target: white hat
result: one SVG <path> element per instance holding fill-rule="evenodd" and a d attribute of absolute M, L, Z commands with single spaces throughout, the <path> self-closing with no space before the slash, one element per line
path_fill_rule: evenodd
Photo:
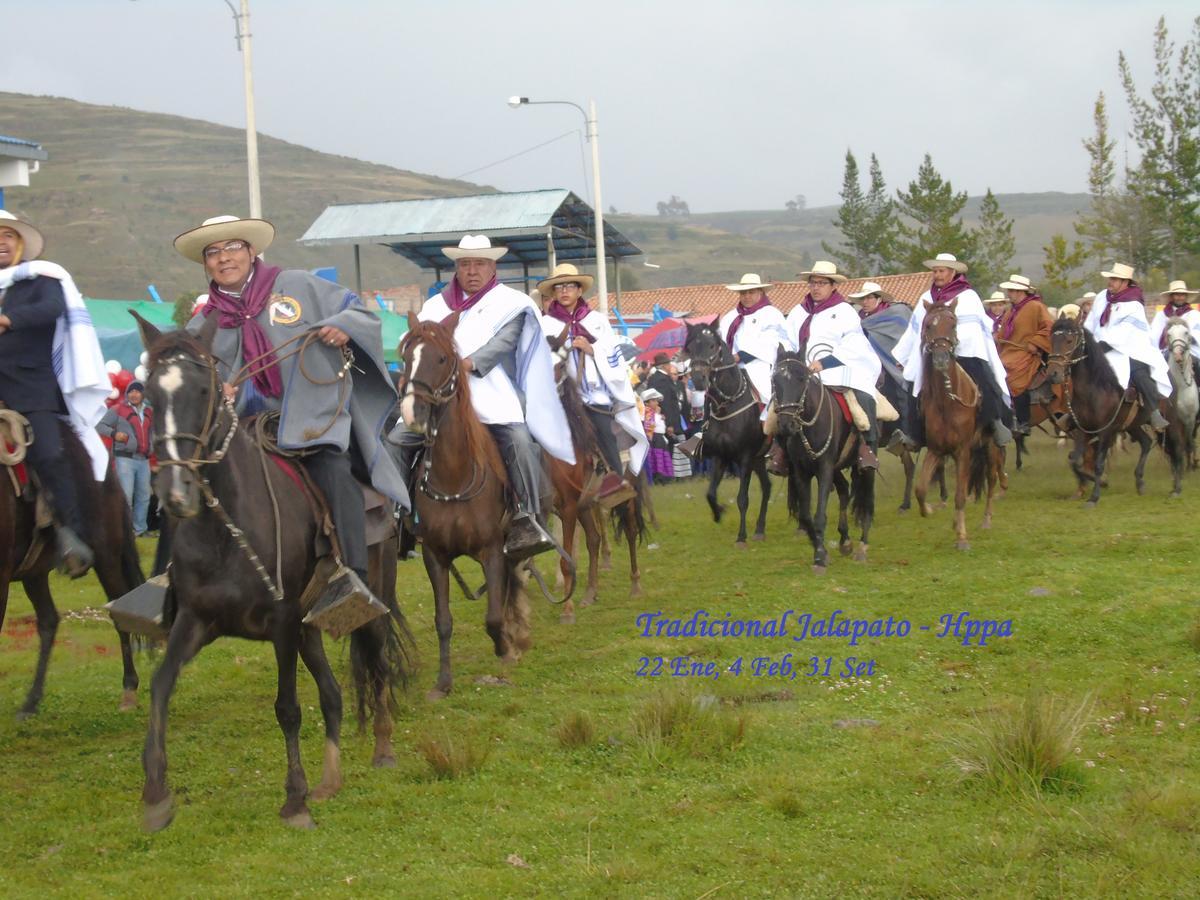
<path fill-rule="evenodd" d="M 1097 296 L 1096 292 L 1090 291 L 1083 294 L 1081 299 L 1087 300 L 1089 299 L 1093 299 Z"/>
<path fill-rule="evenodd" d="M 935 258 L 923 261 L 923 265 L 930 269 L 937 268 L 946 268 L 951 269 L 961 274 L 968 272 L 968 265 L 958 260 L 953 254 L 947 253 L 938 253 Z"/>
<path fill-rule="evenodd" d="M 724 286 L 729 290 L 736 292 L 743 292 L 753 290 L 770 290 L 773 286 L 772 284 L 763 282 L 758 274 L 754 273 L 745 273 L 738 284 L 728 284 Z"/>
<path fill-rule="evenodd" d="M 21 261 L 28 261 L 38 258 L 44 249 L 44 239 L 40 231 L 30 224 L 18 218 L 5 210 L 0 209 L 0 227 L 9 228 L 16 232 L 20 235 L 23 246 Z"/>
<path fill-rule="evenodd" d="M 496 261 L 508 253 L 507 247 L 493 247 L 487 235 L 475 235 L 465 234 L 456 247 L 441 247 L 443 254 L 452 260 L 467 258 L 476 258 Z"/>
<path fill-rule="evenodd" d="M 1200 294 L 1200 290 L 1188 290 L 1185 280 L 1177 280 L 1171 282 L 1167 290 L 1161 293 L 1159 297 L 1169 297 L 1170 295 L 1180 293 L 1192 295 Z"/>
<path fill-rule="evenodd" d="M 1102 271 L 1101 276 L 1107 278 L 1116 278 L 1130 281 L 1134 280 L 1134 268 L 1129 265 L 1121 263 L 1114 263 L 1111 271 Z"/>
<path fill-rule="evenodd" d="M 822 260 L 818 260 L 814 264 L 811 270 L 798 273 L 798 277 L 804 281 L 809 281 L 814 276 L 827 278 L 836 283 L 841 283 L 847 281 L 847 277 L 838 273 L 837 267 L 833 262 Z"/>
<path fill-rule="evenodd" d="M 998 286 L 1004 290 L 1013 290 L 1024 291 L 1028 293 L 1033 293 L 1036 289 L 1028 277 L 1018 274 L 1013 274 L 1008 281 L 1002 283 Z"/>
<path fill-rule="evenodd" d="M 581 293 L 586 293 L 593 285 L 593 277 L 579 272 L 576 266 L 567 263 L 556 265 L 550 276 L 538 283 L 537 288 L 542 297 L 552 296 L 554 287 L 559 284 L 570 283 L 579 283 Z"/>
<path fill-rule="evenodd" d="M 229 214 L 208 218 L 199 226 L 177 236 L 174 241 L 174 248 L 187 259 L 204 264 L 204 249 L 215 242 L 241 240 L 248 242 L 255 253 L 262 253 L 274 240 L 275 228 L 270 222 L 262 219 L 242 219 Z"/>
<path fill-rule="evenodd" d="M 643 401 L 656 400 L 663 400 L 663 395 L 657 390 L 652 388 L 648 388 L 642 392 L 642 397 Z"/>
<path fill-rule="evenodd" d="M 1007 295 L 1001 291 L 995 291 L 987 299 L 983 301 L 985 304 L 998 303 L 1007 303 L 1008 299 Z"/>
<path fill-rule="evenodd" d="M 883 300 L 889 302 L 894 301 L 895 297 L 883 289 L 880 285 L 871 281 L 866 281 L 862 286 L 862 291 L 849 294 L 849 298 L 855 300 L 863 299 L 874 294 L 879 294 Z"/>
<path fill-rule="evenodd" d="M 1074 303 L 1068 303 L 1059 308 L 1057 318 L 1067 318 L 1077 320 L 1080 313 L 1080 306 Z"/>

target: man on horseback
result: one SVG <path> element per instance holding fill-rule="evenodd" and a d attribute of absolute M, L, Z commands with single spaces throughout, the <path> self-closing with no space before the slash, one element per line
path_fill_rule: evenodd
<path fill-rule="evenodd" d="M 300 270 L 282 270 L 257 257 L 273 242 L 275 227 L 265 220 L 217 216 L 178 236 L 173 245 L 182 256 L 203 266 L 210 280 L 208 299 L 187 325 L 188 332 L 199 333 L 207 317 L 219 317 L 213 347 L 226 397 L 232 399 L 239 417 L 278 411 L 278 447 L 301 452 L 300 461 L 325 498 L 348 572 L 333 579 L 313 609 L 326 609 L 354 590 L 370 596 L 366 583 L 368 559 L 363 495 L 352 471 L 357 469 L 378 491 L 408 510 L 409 499 L 400 470 L 382 443 L 382 423 L 398 400 L 383 361 L 380 321 L 353 292 Z M 276 352 L 312 333 L 317 337 L 296 352 Z M 171 414 L 169 403 L 156 414 L 165 422 Z"/>
<path fill-rule="evenodd" d="M 782 312 L 770 303 L 767 293 L 773 285 L 763 282 L 756 273 L 743 274 L 739 284 L 725 284 L 726 289 L 739 295 L 738 301 L 733 308 L 722 315 L 718 323 L 718 332 L 738 360 L 739 366 L 745 370 L 763 408 L 761 417 L 765 422 L 771 401 L 772 385 L 771 377 L 778 345 L 786 340 L 785 318 Z"/>
<path fill-rule="evenodd" d="M 1189 290 L 1184 280 L 1171 281 L 1168 290 L 1160 293 L 1160 298 L 1166 303 L 1156 314 L 1150 326 L 1151 340 L 1166 354 L 1168 349 L 1166 345 L 1166 323 L 1172 317 L 1182 318 L 1188 325 L 1192 336 L 1190 350 L 1196 381 L 1200 384 L 1200 312 L 1191 305 L 1191 298 L 1200 294 L 1200 290 Z"/>
<path fill-rule="evenodd" d="M 640 472 L 649 445 L 640 419 L 627 364 L 616 343 L 612 328 L 604 316 L 588 307 L 582 296 L 592 287 L 593 278 L 580 272 L 570 263 L 556 266 L 550 277 L 538 284 L 538 291 L 549 303 L 541 322 L 552 349 L 565 354 L 566 372 L 582 400 L 584 410 L 594 429 L 602 460 L 608 470 L 595 495 L 603 506 L 635 490 L 624 480 L 619 441 L 630 453 L 629 469 L 635 478 Z"/>
<path fill-rule="evenodd" d="M 859 316 L 834 286 L 847 280 L 832 262 L 818 260 L 811 270 L 800 273 L 800 278 L 808 283 L 810 293 L 789 314 L 785 323 L 788 343 L 799 350 L 805 348 L 809 369 L 817 374 L 823 384 L 834 389 L 850 389 L 867 418 L 868 426 L 864 431 L 864 440 L 859 447 L 858 465 L 862 468 L 877 468 L 878 432 L 874 391 L 882 368 L 880 360 L 866 338 Z"/>
<path fill-rule="evenodd" d="M 878 390 L 896 410 L 899 417 L 896 429 L 907 432 L 908 390 L 900 364 L 893 355 L 895 346 L 906 330 L 912 311 L 908 305 L 897 301 L 876 282 L 866 281 L 861 291 L 849 295 L 849 299 L 859 304 L 858 314 L 863 332 L 879 359 L 882 367 Z"/>
<path fill-rule="evenodd" d="M 541 505 L 543 487 L 541 449 L 568 463 L 575 463 L 568 423 L 554 385 L 552 359 L 536 307 L 528 296 L 497 281 L 497 262 L 508 250 L 493 246 L 486 235 L 465 235 L 456 247 L 442 247 L 442 252 L 456 264 L 455 276 L 442 293 L 427 300 L 417 317 L 422 321 L 440 321 L 458 313 L 454 334 L 457 350 L 471 373 L 471 399 L 474 410 L 493 436 L 504 459 L 516 506 L 503 551 L 512 560 L 519 560 L 556 548 L 545 528 Z M 424 439 L 399 425 L 390 438 L 400 446 L 407 466 Z"/>
<path fill-rule="evenodd" d="M 94 555 L 84 538 L 90 532 L 78 499 L 77 488 L 60 433 L 61 417 L 68 417 L 93 459 L 93 475 L 103 481 L 108 462 L 107 453 L 94 429 L 103 416 L 106 378 L 97 338 L 80 295 L 67 272 L 54 264 L 37 261 L 45 244 L 41 232 L 32 225 L 0 209 L 0 323 L 0 403 L 27 420 L 34 435 L 25 455 L 55 511 L 58 569 L 73 578 L 82 577 L 93 565 Z"/>
<path fill-rule="evenodd" d="M 1151 337 L 1146 319 L 1142 289 L 1134 279 L 1134 267 L 1115 262 L 1112 271 L 1100 272 L 1108 281 L 1108 287 L 1097 295 L 1084 323 L 1085 327 L 1100 344 L 1121 386 L 1127 389 L 1132 383 L 1150 414 L 1150 425 L 1159 433 L 1167 428 L 1168 422 L 1159 409 L 1160 397 L 1170 396 L 1172 390 L 1166 361 Z"/>
<path fill-rule="evenodd" d="M 1014 432 L 1025 435 L 1030 434 L 1031 406 L 1030 387 L 1043 367 L 1045 357 L 1051 352 L 1050 332 L 1054 320 L 1028 277 L 1014 273 L 1009 280 L 999 285 L 1006 292 L 1009 303 L 994 331 L 994 338 L 1001 361 L 1006 371 L 1007 383 L 1014 409 Z"/>
<path fill-rule="evenodd" d="M 926 305 L 948 305 L 955 300 L 956 330 L 955 359 L 979 388 L 981 399 L 978 421 L 992 427 L 995 443 L 1002 447 L 1012 441 L 1012 434 L 1005 420 L 1011 418 L 1006 374 L 992 338 L 992 324 L 978 295 L 965 278 L 967 265 L 948 253 L 939 253 L 935 258 L 923 262 L 932 272 L 932 288 L 923 294 L 913 312 L 908 329 L 896 346 L 895 355 L 903 364 L 903 375 L 910 384 L 908 421 L 912 432 L 894 431 L 888 449 L 902 441 L 913 452 L 923 445 L 924 431 L 918 399 L 920 395 L 923 357 L 921 330 L 927 312 Z"/>

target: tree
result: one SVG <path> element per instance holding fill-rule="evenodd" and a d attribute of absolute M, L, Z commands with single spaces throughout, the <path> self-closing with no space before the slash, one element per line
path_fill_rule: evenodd
<path fill-rule="evenodd" d="M 1013 233 L 1013 220 L 1004 215 L 992 191 L 989 187 L 981 203 L 980 225 L 971 232 L 975 245 L 975 251 L 970 263 L 973 283 L 979 291 L 991 291 L 993 287 L 1010 274 L 1015 248 Z"/>
<path fill-rule="evenodd" d="M 1114 224 L 1107 215 L 1110 202 L 1116 192 L 1113 153 L 1115 142 L 1109 138 L 1105 95 L 1101 91 L 1093 107 L 1094 135 L 1082 142 L 1090 157 L 1088 178 L 1089 192 L 1092 196 L 1090 214 L 1081 216 L 1075 227 L 1078 234 L 1088 240 L 1094 255 L 1099 262 L 1109 257 L 1113 246 L 1119 241 L 1114 233 Z"/>
<path fill-rule="evenodd" d="M 687 202 L 675 195 L 671 195 L 669 201 L 659 201 L 656 206 L 659 216 L 691 215 Z"/>
<path fill-rule="evenodd" d="M 865 272 L 880 274 L 894 273 L 898 271 L 895 261 L 898 227 L 895 202 L 889 196 L 882 174 L 881 167 L 876 155 L 872 152 L 869 175 L 870 185 L 865 201 L 866 210 L 863 229 L 863 248 L 868 257 Z"/>
<path fill-rule="evenodd" d="M 1060 306 L 1078 297 L 1080 291 L 1090 279 L 1087 273 L 1080 277 L 1075 277 L 1075 273 L 1081 269 L 1088 261 L 1088 247 L 1077 239 L 1072 242 L 1072 246 L 1068 250 L 1066 237 L 1060 233 L 1052 236 L 1049 244 L 1042 248 L 1044 256 L 1041 292 L 1048 305 Z"/>
<path fill-rule="evenodd" d="M 909 183 L 907 191 L 897 190 L 899 211 L 909 220 L 899 222 L 896 261 L 910 271 L 921 271 L 924 260 L 937 253 L 950 253 L 969 263 L 975 253 L 975 240 L 963 224 L 960 214 L 967 201 L 967 192 L 955 193 L 950 182 L 942 179 L 932 163 L 931 155 L 926 153 L 915 180 Z"/>
<path fill-rule="evenodd" d="M 802 194 L 798 194 L 785 202 L 785 208 L 790 212 L 795 213 L 803 211 L 806 207 L 807 201 L 806 196 Z"/>
<path fill-rule="evenodd" d="M 1200 250 L 1200 74 L 1200 19 L 1199 15 L 1193 22 L 1192 37 L 1181 49 L 1172 73 L 1175 44 L 1170 41 L 1165 19 L 1160 17 L 1154 32 L 1155 80 L 1148 100 L 1138 94 L 1131 70 L 1123 52 L 1119 53 L 1119 70 L 1133 122 L 1132 136 L 1142 154 L 1139 164 L 1127 177 L 1129 187 L 1148 203 L 1151 211 L 1165 229 L 1165 259 L 1173 275 L 1183 252 Z"/>
<path fill-rule="evenodd" d="M 192 316 L 192 309 L 198 294 L 194 292 L 190 293 L 184 292 L 179 294 L 174 302 L 174 308 L 172 318 L 177 328 L 183 329 Z"/>
<path fill-rule="evenodd" d="M 867 271 L 868 255 L 864 248 L 864 230 L 867 214 L 866 201 L 860 186 L 858 164 L 850 149 L 846 153 L 842 188 L 840 192 L 842 202 L 834 222 L 844 238 L 838 247 L 822 241 L 822 248 L 838 266 L 841 271 L 855 275 Z"/>

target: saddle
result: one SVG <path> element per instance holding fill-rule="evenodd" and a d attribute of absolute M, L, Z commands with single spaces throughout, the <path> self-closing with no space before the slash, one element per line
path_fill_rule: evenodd
<path fill-rule="evenodd" d="M 4 466 L 16 497 L 34 505 L 34 529 L 27 552 L 14 571 L 14 577 L 18 577 L 34 563 L 50 540 L 55 519 L 48 495 L 33 470 L 24 463 L 27 447 L 35 440 L 29 423 L 23 415 L 0 404 L 0 465 Z"/>

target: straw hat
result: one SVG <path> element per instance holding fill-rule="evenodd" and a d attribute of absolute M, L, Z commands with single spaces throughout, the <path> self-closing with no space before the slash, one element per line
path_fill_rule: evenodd
<path fill-rule="evenodd" d="M 1167 298 L 1171 295 L 1181 293 L 1191 295 L 1195 295 L 1200 294 L 1200 290 L 1188 290 L 1185 280 L 1177 280 L 1171 282 L 1167 290 L 1160 293 L 1159 297 Z"/>
<path fill-rule="evenodd" d="M 21 261 L 28 261 L 38 258 L 44 250 L 44 239 L 40 231 L 31 224 L 20 219 L 5 210 L 0 209 L 0 227 L 9 228 L 18 233 L 21 238 L 23 246 Z"/>
<path fill-rule="evenodd" d="M 923 265 L 930 269 L 941 267 L 951 269 L 961 274 L 968 272 L 968 265 L 960 261 L 952 254 L 948 253 L 938 253 L 935 258 L 923 261 Z"/>
<path fill-rule="evenodd" d="M 457 247 L 441 247 L 442 253 L 450 259 L 455 261 L 465 258 L 478 258 L 496 261 L 508 253 L 507 247 L 493 247 L 487 235 L 474 235 L 466 234 L 461 238 Z"/>
<path fill-rule="evenodd" d="M 275 228 L 269 221 L 258 219 L 242 219 L 228 214 L 207 219 L 199 226 L 181 234 L 173 240 L 175 249 L 188 260 L 204 264 L 204 249 L 215 242 L 243 240 L 249 243 L 257 254 L 265 251 L 275 237 Z"/>
<path fill-rule="evenodd" d="M 1008 281 L 998 284 L 1002 290 L 1016 290 L 1031 293 L 1035 292 L 1035 287 L 1028 277 L 1018 274 L 1013 274 Z"/>
<path fill-rule="evenodd" d="M 579 283 L 582 293 L 586 293 L 593 286 L 593 276 L 579 273 L 578 269 L 574 265 L 567 263 L 556 265 L 550 276 L 543 280 L 537 285 L 537 289 L 543 298 L 551 296 L 556 285 L 566 283 Z"/>
<path fill-rule="evenodd" d="M 1114 263 L 1111 271 L 1103 271 L 1099 274 L 1106 278 L 1115 278 L 1132 281 L 1134 280 L 1134 267 L 1121 263 Z"/>
<path fill-rule="evenodd" d="M 1003 291 L 994 291 L 988 298 L 983 301 L 985 304 L 1000 303 L 1008 303 L 1008 296 Z"/>
<path fill-rule="evenodd" d="M 836 283 L 841 283 L 847 281 L 847 277 L 838 273 L 837 266 L 832 262 L 823 260 L 819 260 L 814 263 L 812 270 L 798 273 L 798 277 L 804 281 L 809 281 L 814 276 L 827 278 Z"/>
<path fill-rule="evenodd" d="M 1068 303 L 1059 308 L 1057 318 L 1067 318 L 1075 320 L 1079 319 L 1080 310 L 1080 306 L 1074 303 Z"/>
<path fill-rule="evenodd" d="M 643 401 L 646 402 L 652 400 L 663 400 L 663 395 L 657 390 L 652 388 L 648 388 L 642 392 L 641 396 Z"/>
<path fill-rule="evenodd" d="M 753 290 L 761 290 L 766 291 L 770 290 L 773 286 L 772 284 L 763 282 L 758 274 L 754 273 L 745 273 L 738 284 L 729 284 L 725 285 L 726 289 L 736 292 L 743 292 Z"/>
<path fill-rule="evenodd" d="M 882 300 L 888 302 L 893 302 L 895 299 L 893 295 L 886 291 L 877 283 L 870 281 L 866 281 L 862 286 L 862 291 L 849 294 L 849 298 L 853 300 L 860 300 L 872 295 L 879 294 Z"/>

